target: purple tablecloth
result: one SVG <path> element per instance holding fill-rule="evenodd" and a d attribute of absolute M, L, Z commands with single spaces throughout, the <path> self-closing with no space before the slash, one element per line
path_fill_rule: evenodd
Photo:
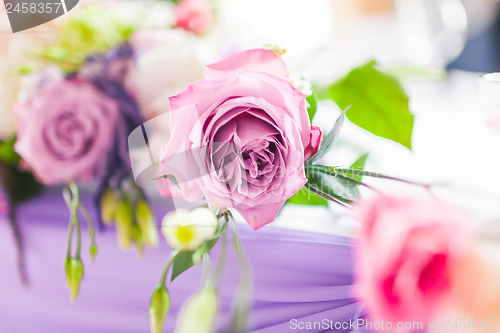
<path fill-rule="evenodd" d="M 134 250 L 124 252 L 118 248 L 115 232 L 112 228 L 96 235 L 99 251 L 96 262 L 92 264 L 86 250 L 83 257 L 86 270 L 79 297 L 74 305 L 70 303 L 63 268 L 67 237 L 68 213 L 59 191 L 51 190 L 36 199 L 21 206 L 19 210 L 19 219 L 25 242 L 27 266 L 31 282 L 28 288 L 21 285 L 16 266 L 16 253 L 11 230 L 5 218 L 0 216 L 0 332 L 5 333 L 80 333 L 146 333 L 149 329 L 147 313 L 150 296 L 159 279 L 163 264 L 170 251 L 163 237 L 159 248 L 147 249 L 143 258 Z M 323 329 L 309 330 L 291 329 L 290 320 L 294 318 L 301 322 L 328 320 L 343 322 L 357 318 L 361 305 L 352 298 L 351 241 L 347 238 L 279 229 L 268 226 L 258 231 L 253 231 L 246 225 L 240 225 L 239 230 L 245 252 L 253 268 L 254 280 L 254 304 L 250 318 L 251 332 L 323 332 Z M 181 302 L 200 286 L 201 267 L 197 266 L 186 273 L 170 286 L 172 305 L 166 324 L 166 332 L 172 332 Z M 218 292 L 221 301 L 218 328 L 224 327 L 227 319 L 231 300 L 238 282 L 239 271 L 234 251 L 231 245 L 225 274 Z M 155 210 L 159 217 L 165 214 L 168 208 L 157 205 Z M 87 233 L 83 230 L 83 248 L 87 250 L 89 243 Z M 217 259 L 220 243 L 213 249 L 213 258 Z M 91 211 L 93 207 L 88 200 L 83 201 Z"/>

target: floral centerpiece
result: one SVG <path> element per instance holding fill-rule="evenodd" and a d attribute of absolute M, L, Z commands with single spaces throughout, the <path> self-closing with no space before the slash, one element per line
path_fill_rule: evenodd
<path fill-rule="evenodd" d="M 355 68 L 328 86 L 312 86 L 304 80 L 292 78 L 283 57 L 285 50 L 276 47 L 246 50 L 205 67 L 205 77 L 198 71 L 182 77 L 180 83 L 158 73 L 173 58 L 168 46 L 182 27 L 181 37 L 194 41 L 207 32 L 214 19 L 210 3 L 199 0 L 183 0 L 172 9 L 177 22 L 161 29 L 152 29 L 92 5 L 84 7 L 61 26 L 58 41 L 31 53 L 37 63 L 22 65 L 23 86 L 12 108 L 17 121 L 16 136 L 3 141 L 0 148 L 1 174 L 7 199 L 0 202 L 0 212 L 9 206 L 12 225 L 16 226 L 14 208 L 19 202 L 31 196 L 41 186 L 63 186 L 63 196 L 69 211 L 68 243 L 64 266 L 72 301 L 76 301 L 85 272 L 81 250 L 81 216 L 88 222 L 91 259 L 95 260 L 98 250 L 95 234 L 109 224 L 115 224 L 119 244 L 122 248 L 154 246 L 160 242 L 159 230 L 172 249 L 166 260 L 157 286 L 151 296 L 149 311 L 151 332 L 162 332 L 170 303 L 169 283 L 202 261 L 204 272 L 200 290 L 184 302 L 175 332 L 211 332 L 218 313 L 217 292 L 225 265 L 227 234 L 232 233 L 240 270 L 240 279 L 228 331 L 237 332 L 248 330 L 246 318 L 251 305 L 251 270 L 235 225 L 236 210 L 255 232 L 275 220 L 285 204 L 328 206 L 331 202 L 353 212 L 361 226 L 357 251 L 358 295 L 366 304 L 372 318 L 386 320 L 394 329 L 398 322 L 435 318 L 453 299 L 468 303 L 457 289 L 475 264 L 470 217 L 428 194 L 436 184 L 419 183 L 365 170 L 368 154 L 363 154 L 348 166 L 331 165 L 325 162 L 325 155 L 334 148 L 346 119 L 375 135 L 392 140 L 411 150 L 413 118 L 408 105 L 409 98 L 396 78 L 385 73 L 374 60 Z M 165 216 L 159 229 L 155 220 L 144 187 L 154 183 L 159 193 L 178 203 L 191 202 L 195 209 L 189 210 L 181 207 Z M 409 184 L 426 190 L 425 197 L 405 197 L 384 193 L 366 178 L 377 178 Z M 319 106 L 318 99 L 333 100 L 339 108 L 338 117 L 332 129 L 324 135 L 320 127 L 311 125 Z M 100 216 L 93 222 L 80 200 L 79 183 L 90 187 Z M 222 242 L 222 253 L 216 266 L 211 264 L 210 252 L 217 242 Z M 155 170 L 146 174 L 146 184 L 135 163 L 150 162 Z M 146 124 L 156 118 L 158 138 L 146 136 Z M 137 161 L 131 152 L 141 145 L 150 161 Z M 204 68 L 194 55 L 187 67 Z M 362 200 L 362 191 L 370 192 L 372 199 Z M 109 33 L 105 38 L 96 32 L 95 21 L 99 30 Z M 140 142 L 135 142 L 135 130 L 143 135 Z M 25 181 L 30 191 L 18 193 Z M 453 232 L 456 238 L 446 237 Z"/>

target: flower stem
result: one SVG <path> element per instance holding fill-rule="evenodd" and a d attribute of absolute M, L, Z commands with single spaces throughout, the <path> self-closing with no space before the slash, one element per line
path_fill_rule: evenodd
<path fill-rule="evenodd" d="M 178 253 L 179 253 L 179 250 L 172 250 L 172 252 L 171 253 L 167 259 L 163 268 L 159 283 L 159 285 L 165 286 L 166 281 L 166 277 L 168 273 L 169 269 Z"/>
<path fill-rule="evenodd" d="M 205 285 L 209 283 L 212 283 L 213 285 L 213 279 L 211 276 L 211 259 L 208 253 L 205 253 L 203 256 L 203 278 L 202 276 L 203 285 Z"/>
<path fill-rule="evenodd" d="M 237 302 L 235 312 L 231 324 L 232 332 L 240 332 L 244 330 L 245 318 L 250 306 L 250 300 L 253 288 L 252 283 L 252 273 L 248 262 L 244 254 L 235 223 L 230 212 L 228 212 L 230 219 L 234 237 L 234 243 L 239 261 L 240 271 L 240 284 L 238 290 Z"/>
<path fill-rule="evenodd" d="M 71 213 L 70 220 L 68 240 L 67 257 L 71 257 L 71 250 L 73 230 L 75 227 L 76 229 L 77 244 L 75 257 L 80 259 L 81 239 L 81 234 L 80 225 L 77 213 L 77 209 L 80 204 L 78 188 L 74 182 L 70 182 L 67 186 L 63 191 L 63 197 Z"/>
<path fill-rule="evenodd" d="M 396 177 L 386 175 L 378 173 L 362 170 L 343 168 L 334 168 L 335 171 L 341 174 L 359 175 L 390 180 L 392 180 L 408 184 L 428 188 L 432 186 L 442 185 L 444 184 L 429 184 L 412 181 Z"/>
<path fill-rule="evenodd" d="M 218 284 L 222 276 L 226 262 L 227 258 L 227 233 L 228 232 L 223 232 L 222 237 L 222 241 L 221 250 L 215 273 L 214 280 L 215 284 Z M 223 229 L 223 231 L 225 231 L 227 225 L 229 221 L 227 215 L 224 215 L 225 219 L 225 223 Z"/>
<path fill-rule="evenodd" d="M 339 173 L 335 171 L 335 168 L 332 172 L 329 167 L 328 169 L 316 167 L 315 165 L 311 168 L 315 171 L 317 171 L 327 175 L 348 181 L 360 186 L 363 186 L 375 192 L 380 193 L 382 192 L 372 186 L 352 177 L 347 176 L 345 175 L 349 173 L 343 174 Z"/>
<path fill-rule="evenodd" d="M 350 208 L 350 206 L 341 201 L 337 199 L 331 195 L 325 192 L 320 190 L 313 186 L 312 186 L 308 183 L 305 184 L 305 185 L 307 189 L 308 189 L 315 194 L 325 199 L 336 203 L 340 205 L 345 208 Z"/>

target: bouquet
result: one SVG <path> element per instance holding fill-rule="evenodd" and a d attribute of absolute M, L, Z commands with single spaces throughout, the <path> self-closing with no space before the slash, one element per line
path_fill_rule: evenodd
<path fill-rule="evenodd" d="M 98 252 L 96 233 L 110 225 L 115 225 L 119 245 L 125 250 L 135 245 L 141 254 L 145 246 L 157 246 L 160 232 L 171 247 L 157 285 L 151 296 L 149 311 L 151 332 L 162 332 L 171 301 L 168 284 L 202 261 L 204 272 L 199 291 L 185 301 L 175 327 L 176 332 L 211 332 L 218 313 L 217 291 L 226 264 L 228 233 L 232 233 L 240 270 L 239 286 L 227 332 L 248 331 L 247 315 L 251 308 L 252 272 L 235 224 L 239 214 L 256 233 L 276 219 L 284 205 L 336 206 L 361 222 L 356 256 L 357 296 L 365 302 L 372 318 L 386 321 L 385 329 L 408 329 L 397 324 L 437 317 L 455 299 L 472 316 L 487 310 L 466 304 L 473 296 L 460 291 L 470 280 L 471 269 L 484 266 L 475 253 L 471 217 L 432 195 L 433 188 L 442 184 L 420 183 L 364 169 L 370 155 L 363 153 L 346 166 L 327 162 L 328 153 L 336 151 L 344 122 L 349 121 L 371 134 L 393 141 L 410 150 L 414 118 L 409 107 L 409 99 L 401 83 L 372 60 L 355 68 L 328 85 L 312 85 L 301 77 L 293 78 L 284 60 L 286 50 L 273 46 L 237 52 L 205 67 L 208 58 L 215 58 L 206 43 L 210 28 L 216 22 L 210 1 L 184 0 L 177 4 L 155 3 L 155 8 L 111 6 L 109 12 L 96 4 L 85 5 L 58 26 L 58 39 L 30 52 L 24 63 L 15 65 L 20 86 L 12 109 L 18 127 L 7 134 L 0 147 L 0 175 L 5 193 L 0 199 L 0 213 L 7 210 L 19 244 L 19 263 L 23 279 L 28 280 L 23 263 L 21 235 L 15 221 L 15 207 L 44 186 L 63 186 L 63 196 L 69 211 L 68 239 L 64 267 L 71 300 L 76 301 L 84 275 L 81 222 L 88 223 L 90 259 L 95 260 Z M 374 178 L 407 184 L 424 191 L 424 196 L 410 196 L 384 192 L 368 180 Z M 170 200 L 177 209 L 165 215 L 158 229 L 148 197 L 152 190 Z M 337 105 L 337 118 L 331 130 L 312 125 L 324 99 Z M 100 218 L 93 222 L 80 199 L 82 184 L 91 193 Z M 210 251 L 220 241 L 222 252 L 216 265 L 211 264 Z M 152 19 L 159 13 L 166 13 L 159 21 Z M 486 304 L 488 311 L 496 304 Z"/>

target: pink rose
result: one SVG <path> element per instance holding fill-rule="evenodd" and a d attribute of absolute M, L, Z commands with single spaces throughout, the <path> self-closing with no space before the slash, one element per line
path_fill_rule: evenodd
<path fill-rule="evenodd" d="M 175 7 L 175 14 L 177 21 L 177 26 L 194 33 L 199 34 L 204 32 L 213 25 L 214 18 L 213 13 L 213 8 L 210 0 L 183 0 Z"/>
<path fill-rule="evenodd" d="M 88 82 L 73 80 L 51 79 L 47 81 L 43 81 L 38 92 L 23 103 L 16 105 L 15 110 L 18 126 L 18 136 L 15 149 L 33 170 L 41 182 L 47 185 L 52 185 L 74 180 L 89 180 L 94 177 L 97 164 L 104 162 L 104 157 L 113 143 L 115 125 L 118 115 L 118 107 L 115 101 L 104 95 Z"/>
<path fill-rule="evenodd" d="M 183 197 L 191 202 L 206 198 L 210 207 L 235 207 L 253 228 L 257 229 L 273 221 L 286 200 L 297 192 L 307 181 L 304 175 L 304 153 L 310 141 L 311 127 L 305 105 L 306 96 L 289 82 L 287 68 L 283 61 L 270 50 L 257 49 L 243 52 L 209 66 L 206 72 L 206 79 L 195 83 L 179 94 L 170 98 L 170 122 L 171 138 L 162 151 L 162 162 L 166 172 L 174 175 L 179 182 Z"/>
<path fill-rule="evenodd" d="M 470 233 L 468 221 L 461 213 L 444 203 L 434 198 L 395 197 L 382 195 L 360 203 L 355 209 L 356 216 L 362 224 L 360 231 L 360 242 L 357 261 L 359 270 L 358 282 L 361 298 L 365 301 L 372 316 L 377 320 L 397 322 L 416 321 L 425 321 L 434 317 L 449 299 L 452 293 L 452 284 L 451 273 L 453 265 L 466 255 L 470 244 Z"/>

